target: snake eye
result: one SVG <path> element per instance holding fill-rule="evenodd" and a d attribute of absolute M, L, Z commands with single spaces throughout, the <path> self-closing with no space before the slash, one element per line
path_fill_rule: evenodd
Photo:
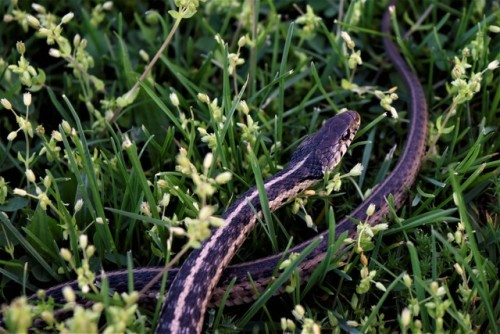
<path fill-rule="evenodd" d="M 343 139 L 341 140 L 346 141 L 350 139 L 350 133 L 351 135 L 350 129 L 348 129 L 343 133 L 342 138 Z"/>

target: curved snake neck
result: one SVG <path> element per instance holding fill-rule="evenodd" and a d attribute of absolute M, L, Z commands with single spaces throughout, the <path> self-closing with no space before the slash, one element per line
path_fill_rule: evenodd
<path fill-rule="evenodd" d="M 370 225 L 378 224 L 390 211 L 386 200 L 389 195 L 393 195 L 395 208 L 400 208 L 406 197 L 406 191 L 415 181 L 424 153 L 427 134 L 427 104 L 423 90 L 416 76 L 409 68 L 399 53 L 397 48 L 389 37 L 390 19 L 390 11 L 386 10 L 382 22 L 382 31 L 385 35 L 383 42 L 388 55 L 404 82 L 409 94 L 410 121 L 405 143 L 400 157 L 396 166 L 383 182 L 374 188 L 371 195 L 347 216 L 365 222 L 367 209 L 370 204 L 376 205 L 375 214 L 367 219 Z M 220 276 L 217 286 L 213 287 L 214 283 L 198 287 L 198 280 L 192 289 L 214 289 L 209 305 L 215 305 L 219 303 L 230 281 L 236 279 L 225 305 L 237 305 L 251 302 L 255 297 L 255 288 L 261 293 L 270 282 L 276 267 L 286 255 L 281 253 L 253 261 L 227 267 L 225 271 L 221 269 L 199 270 L 198 279 L 211 275 Z M 298 265 L 302 280 L 307 280 L 316 266 L 323 260 L 329 246 L 328 231 L 324 231 L 315 237 L 292 248 L 287 253 L 300 252 L 315 240 L 320 239 L 319 245 Z M 194 277 L 190 268 L 199 268 L 200 263 L 196 259 L 204 250 L 196 250 L 190 255 L 180 272 L 176 269 L 169 269 L 168 278 L 169 283 L 180 274 L 179 283 L 175 283 L 169 291 L 174 291 L 175 284 L 183 284 L 185 277 Z M 135 290 L 140 290 L 165 267 L 144 267 L 133 270 Z M 110 287 L 119 292 L 128 290 L 128 270 L 120 270 L 105 273 Z M 253 187 L 239 199 L 232 207 L 242 205 L 243 210 L 260 210 L 259 198 L 251 195 L 256 191 Z M 242 233 L 235 237 L 235 245 L 216 246 L 218 252 L 232 252 L 232 247 L 238 247 L 248 232 L 247 227 L 242 226 L 243 232 L 220 229 L 217 239 L 223 234 Z M 346 231 L 349 237 L 355 237 L 356 227 L 352 220 L 346 217 L 338 222 L 335 229 L 337 237 Z M 62 288 L 68 286 L 78 289 L 76 280 L 47 289 L 46 295 L 63 301 Z M 289 179 L 297 177 L 297 163 L 292 163 L 291 166 L 266 181 L 266 185 L 286 175 Z M 161 285 L 158 281 L 142 299 L 155 301 Z M 270 206 L 280 205 L 282 200 L 272 193 L 272 188 L 266 188 Z M 279 183 L 293 194 L 301 190 L 306 183 L 301 179 L 302 186 L 298 189 Z M 164 313 L 177 308 L 177 304 L 172 305 L 168 295 Z M 212 261 L 212 253 L 203 254 L 205 261 Z M 224 255 L 219 261 L 225 267 L 229 260 Z M 167 325 L 160 321 L 158 331 L 163 332 Z M 201 303 L 204 309 L 209 301 L 207 296 Z M 200 332 L 202 323 L 197 319 L 196 329 Z M 228 219 L 233 210 L 228 210 L 223 218 Z M 194 314 L 182 314 L 181 319 L 188 318 Z M 198 318 L 203 319 L 203 314 L 197 314 Z M 253 284 L 247 279 L 252 276 Z M 196 314 L 196 308 L 190 308 Z M 182 275 L 182 270 L 187 271 Z M 176 296 L 182 298 L 187 296 Z"/>

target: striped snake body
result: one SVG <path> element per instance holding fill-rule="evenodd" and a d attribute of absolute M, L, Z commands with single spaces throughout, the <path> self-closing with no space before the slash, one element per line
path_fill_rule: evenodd
<path fill-rule="evenodd" d="M 253 261 L 230 266 L 223 271 L 222 267 L 228 264 L 230 256 L 241 244 L 258 217 L 254 214 L 260 210 L 260 202 L 255 189 L 250 189 L 225 213 L 224 218 L 235 223 L 236 228 L 231 230 L 224 227 L 219 228 L 200 250 L 196 250 L 190 255 L 180 271 L 176 268 L 170 269 L 168 275 L 169 295 L 158 326 L 158 332 L 189 332 L 180 328 L 191 328 L 195 331 L 201 330 L 204 309 L 208 306 L 217 305 L 226 291 L 226 287 L 232 279 L 236 280 L 226 302 L 228 306 L 248 303 L 255 299 L 255 289 L 261 293 L 269 284 L 278 265 L 286 255 L 280 253 Z M 389 212 L 387 197 L 392 193 L 394 200 L 394 208 L 399 208 L 405 199 L 407 190 L 413 183 L 419 170 L 424 153 L 427 134 L 427 104 L 423 90 L 416 76 L 408 67 L 389 36 L 390 20 L 390 11 L 386 10 L 382 23 L 385 50 L 403 80 L 408 92 L 409 114 L 409 125 L 405 143 L 396 167 L 349 216 L 336 223 L 336 238 L 346 231 L 349 237 L 355 237 L 356 227 L 352 220 L 367 221 L 371 226 L 379 223 Z M 302 162 L 306 168 L 305 156 L 307 152 L 300 153 L 305 144 L 301 144 L 288 167 L 265 182 L 270 208 L 273 209 L 286 201 L 290 196 L 304 189 L 317 178 L 321 178 L 324 170 L 319 169 L 314 171 L 314 177 L 307 181 L 299 175 L 303 169 L 298 167 Z M 302 281 L 307 280 L 314 269 L 324 258 L 329 246 L 327 230 L 314 238 L 292 248 L 288 251 L 301 253 L 313 240 L 320 239 L 318 246 L 298 265 Z M 140 290 L 165 267 L 144 267 L 134 269 L 133 274 L 135 290 Z M 120 270 L 106 273 L 106 279 L 113 290 L 119 292 L 128 291 L 128 270 Z M 78 291 L 78 285 L 75 280 L 47 289 L 46 295 L 52 297 L 56 302 L 63 301 L 62 288 L 68 285 Z M 191 279 L 190 285 L 193 291 L 213 291 L 210 297 L 205 296 L 192 302 L 190 291 L 182 293 L 186 279 Z M 157 282 L 141 297 L 143 301 L 156 301 L 161 283 Z M 210 252 L 203 250 L 212 240 L 221 238 L 224 234 L 234 239 L 234 243 L 214 244 Z M 169 298 L 174 295 L 184 298 L 187 308 L 177 313 L 178 304 L 172 304 Z M 366 211 L 370 204 L 374 204 L 376 208 L 375 214 L 367 218 Z M 215 257 L 221 266 L 204 267 L 202 262 L 213 262 Z M 336 117 L 354 119 L 357 114 L 349 112 Z M 318 134 L 327 135 L 325 127 L 333 118 L 315 135 L 311 136 L 307 141 Z M 278 190 L 272 183 L 285 187 L 288 192 L 284 197 L 285 188 Z M 287 184 L 282 183 L 284 177 L 294 181 Z M 247 217 L 246 222 L 240 221 L 240 215 Z M 196 260 L 202 255 L 204 260 Z M 176 283 L 171 281 L 178 276 Z M 252 276 L 252 283 L 247 279 Z M 238 216 L 231 216 L 237 212 Z"/>
<path fill-rule="evenodd" d="M 228 285 L 232 279 L 236 277 L 236 283 L 230 294 L 228 305 L 248 303 L 255 298 L 255 287 L 260 292 L 268 286 L 278 263 L 283 259 L 283 254 L 277 254 L 266 258 L 229 267 L 223 272 L 219 269 L 215 269 L 216 275 L 211 279 L 213 272 L 204 272 L 202 260 L 196 261 L 198 250 L 181 268 L 169 291 L 157 331 L 159 333 L 184 333 L 201 332 L 204 314 L 210 295 L 215 303 L 219 302 L 225 291 L 224 287 Z M 403 150 L 395 168 L 382 183 L 376 186 L 371 193 L 353 212 L 335 225 L 336 238 L 346 231 L 349 237 L 355 237 L 356 227 L 352 220 L 367 221 L 373 226 L 378 223 L 389 213 L 388 196 L 393 195 L 394 208 L 399 208 L 405 199 L 407 190 L 415 180 L 424 154 L 427 135 L 427 104 L 423 90 L 416 76 L 408 67 L 393 42 L 389 39 L 390 13 L 394 6 L 390 5 L 384 16 L 382 23 L 382 30 L 386 35 L 383 40 L 386 52 L 404 81 L 409 93 L 410 124 Z M 328 247 L 328 230 L 316 236 L 321 240 L 319 244 L 298 267 L 303 281 L 307 280 L 314 269 L 325 257 Z M 210 278 L 210 284 L 200 285 L 200 294 L 205 296 L 203 300 L 197 300 L 198 293 L 192 293 L 182 287 L 185 282 L 192 279 L 198 284 L 204 278 Z M 268 180 L 267 185 L 293 170 L 299 170 L 299 162 L 294 157 L 302 155 L 296 153 L 287 169 Z M 240 246 L 256 219 L 254 217 L 238 236 L 234 236 L 237 244 L 234 250 Z M 271 207 L 277 207 L 283 200 L 274 195 L 272 187 L 266 187 Z M 305 142 L 317 141 L 318 145 L 326 137 L 323 128 Z M 309 240 L 292 248 L 289 252 L 301 252 L 313 241 Z M 260 204 L 255 190 L 249 190 L 254 194 L 251 199 L 257 201 L 251 205 L 260 209 Z M 375 213 L 368 218 L 366 214 L 368 207 L 373 204 L 376 208 Z M 202 248 L 218 247 L 209 242 Z M 209 293 L 217 282 L 219 283 L 213 294 Z M 248 283 L 248 276 L 252 277 L 253 284 Z M 286 189 L 295 189 L 293 185 Z M 221 252 L 228 251 L 227 246 Z M 225 262 L 220 265 L 225 266 L 229 262 Z M 248 197 L 244 194 L 243 200 Z M 213 236 L 218 239 L 217 233 Z M 305 189 L 305 183 L 301 190 Z M 181 291 L 187 291 L 184 295 Z M 328 121 L 333 122 L 334 118 Z"/>
<path fill-rule="evenodd" d="M 223 215 L 224 225 L 216 229 L 214 234 L 197 250 L 191 252 L 177 274 L 169 290 L 157 330 L 158 333 L 188 333 L 201 332 L 205 312 L 210 296 L 222 273 L 261 215 L 261 204 L 257 188 L 253 187 L 240 197 Z M 272 212 L 313 184 L 323 179 L 326 171 L 331 171 L 338 163 L 347 150 L 359 127 L 360 121 L 359 115 L 353 111 L 347 111 L 329 119 L 320 130 L 303 141 L 294 153 L 288 166 L 264 182 L 268 203 Z"/>

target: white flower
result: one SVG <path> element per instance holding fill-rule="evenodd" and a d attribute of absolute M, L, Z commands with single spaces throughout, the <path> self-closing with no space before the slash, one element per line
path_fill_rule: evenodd
<path fill-rule="evenodd" d="M 180 102 L 179 101 L 178 97 L 175 92 L 173 92 L 169 95 L 171 103 L 176 107 L 178 107 Z"/>
<path fill-rule="evenodd" d="M 63 16 L 62 20 L 61 18 L 61 23 L 65 24 L 72 20 L 74 16 L 74 13 L 71 12 Z"/>

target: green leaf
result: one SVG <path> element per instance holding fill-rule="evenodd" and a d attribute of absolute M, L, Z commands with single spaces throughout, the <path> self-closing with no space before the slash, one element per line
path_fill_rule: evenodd
<path fill-rule="evenodd" d="M 171 11 L 168 11 L 168 14 L 172 16 L 173 18 L 177 20 L 178 19 L 182 18 L 181 14 L 177 11 L 173 10 L 169 10 Z"/>
<path fill-rule="evenodd" d="M 25 207 L 29 204 L 29 199 L 25 197 L 21 197 L 17 196 L 9 199 L 6 204 L 0 205 L 0 211 L 8 212 L 12 212 L 17 211 Z"/>

